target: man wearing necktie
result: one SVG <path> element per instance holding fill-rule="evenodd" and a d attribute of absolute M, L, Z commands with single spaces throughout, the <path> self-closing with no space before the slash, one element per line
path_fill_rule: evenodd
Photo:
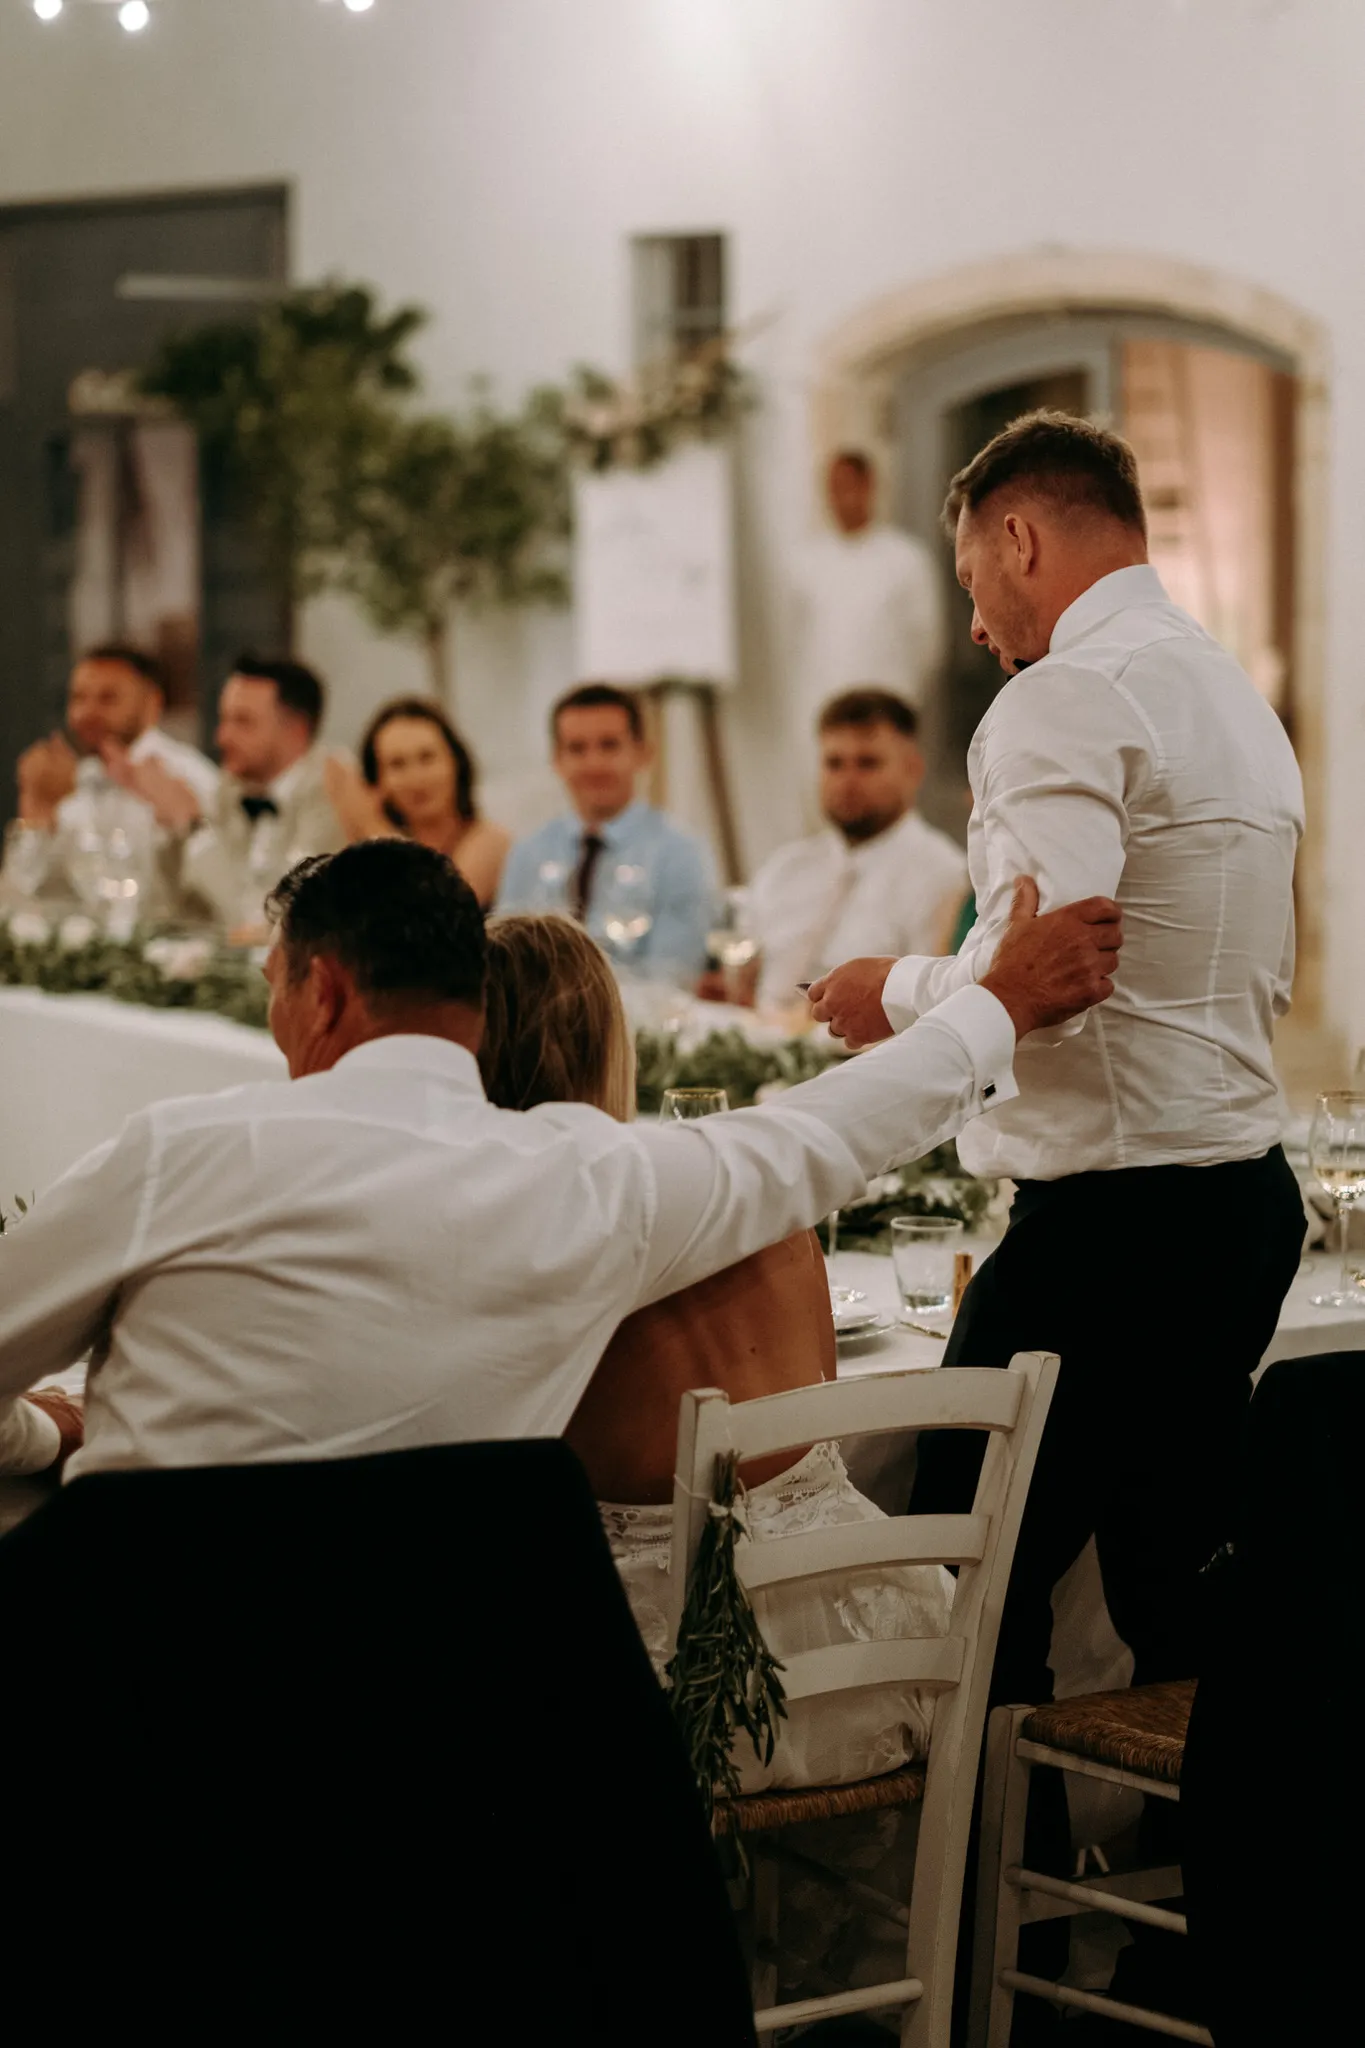
<path fill-rule="evenodd" d="M 718 888 L 711 856 L 704 844 L 659 810 L 636 797 L 636 781 L 652 760 L 639 705 L 633 695 L 607 684 L 588 684 L 571 691 L 555 706 L 551 720 L 554 765 L 568 795 L 573 812 L 515 844 L 505 866 L 497 906 L 498 910 L 563 908 L 632 968 L 690 986 L 702 968 Z"/>
<path fill-rule="evenodd" d="M 183 911 L 207 915 L 244 940 L 264 933 L 263 899 L 288 867 L 304 856 L 337 850 L 346 837 L 323 786 L 324 758 L 316 738 L 324 707 L 324 685 L 310 669 L 291 661 L 263 661 L 243 655 L 222 690 L 215 740 L 224 772 L 215 801 L 204 807 L 189 787 L 150 763 L 141 772 L 140 790 L 171 836 L 165 863 Z"/>

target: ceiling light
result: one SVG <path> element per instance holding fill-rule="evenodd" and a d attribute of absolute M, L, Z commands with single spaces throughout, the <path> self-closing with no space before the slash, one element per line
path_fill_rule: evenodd
<path fill-rule="evenodd" d="M 46 22 L 56 19 L 61 13 L 63 8 L 63 0 L 33 0 L 33 10 L 39 19 Z"/>
<path fill-rule="evenodd" d="M 120 26 L 129 33 L 136 33 L 144 29 L 150 21 L 150 10 L 146 0 L 124 0 L 124 4 L 119 7 L 118 18 Z"/>
<path fill-rule="evenodd" d="M 374 5 L 374 0 L 343 0 L 348 10 L 357 13 L 368 11 Z"/>

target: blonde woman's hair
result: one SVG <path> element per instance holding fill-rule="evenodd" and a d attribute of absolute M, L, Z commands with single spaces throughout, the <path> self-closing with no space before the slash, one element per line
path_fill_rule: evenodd
<path fill-rule="evenodd" d="M 588 1103 L 623 1121 L 633 1116 L 635 1079 L 634 1045 L 614 976 L 602 952 L 577 924 L 564 916 L 513 914 L 491 919 L 487 925 L 488 967 L 484 1031 L 479 1063 L 488 1100 L 501 1108 L 524 1110 L 546 1102 Z"/>

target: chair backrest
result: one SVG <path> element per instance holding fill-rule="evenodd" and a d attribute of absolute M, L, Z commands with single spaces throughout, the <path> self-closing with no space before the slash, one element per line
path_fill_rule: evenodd
<path fill-rule="evenodd" d="M 952 1989 L 952 1963 L 976 1776 L 999 1625 L 1021 1517 L 1059 1367 L 1055 1355 L 1018 1354 L 1006 1371 L 952 1368 L 864 1377 L 732 1404 L 724 1392 L 708 1388 L 683 1395 L 674 1496 L 672 1596 L 676 1626 L 713 1489 L 716 1458 L 733 1453 L 743 1462 L 826 1439 L 943 1428 L 987 1431 L 990 1436 L 970 1514 L 905 1515 L 738 1544 L 735 1568 L 747 1589 L 876 1566 L 939 1563 L 960 1567 L 948 1635 L 941 1638 L 848 1643 L 788 1657 L 781 1679 L 789 1701 L 890 1683 L 908 1683 L 937 1692 L 909 1928 L 910 1972 L 924 1978 L 926 1990 L 912 2023 L 929 2040 L 946 2024 Z"/>

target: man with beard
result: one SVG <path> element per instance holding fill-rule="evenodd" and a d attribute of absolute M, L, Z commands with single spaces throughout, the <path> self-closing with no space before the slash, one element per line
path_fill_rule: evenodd
<path fill-rule="evenodd" d="M 749 921 L 761 953 L 758 1000 L 766 1006 L 789 1006 L 797 999 L 797 988 L 841 961 L 864 954 L 925 955 L 944 953 L 968 888 L 966 860 L 957 844 L 922 819 L 914 806 L 926 771 L 913 708 L 905 699 L 880 687 L 849 689 L 825 704 L 819 718 L 821 832 L 778 849 L 755 875 Z"/>
<path fill-rule="evenodd" d="M 65 731 L 34 742 L 20 757 L 17 768 L 19 820 L 53 838 L 47 876 L 51 886 L 69 891 L 66 856 L 83 833 L 104 836 L 117 825 L 150 862 L 160 837 L 151 806 L 132 785 L 136 771 L 154 765 L 194 790 L 201 803 L 210 803 L 218 781 L 216 768 L 197 749 L 166 734 L 159 723 L 165 708 L 164 684 L 154 659 L 132 646 L 110 643 L 93 648 L 76 663 L 69 679 Z"/>

